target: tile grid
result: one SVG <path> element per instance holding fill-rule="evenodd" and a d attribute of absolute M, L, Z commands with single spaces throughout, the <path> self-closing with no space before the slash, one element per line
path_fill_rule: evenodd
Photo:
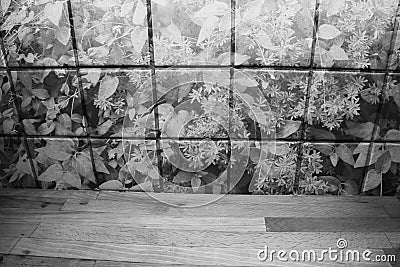
<path fill-rule="evenodd" d="M 151 6 L 151 0 L 146 0 L 148 13 L 147 14 L 150 57 L 150 66 L 122 66 L 125 68 L 131 68 L 136 69 L 143 68 L 147 69 L 150 68 L 153 85 L 153 97 L 154 103 L 157 99 L 157 91 L 155 85 L 155 69 L 169 68 L 172 66 L 157 66 L 154 61 L 154 51 Z M 305 111 L 306 116 L 308 111 L 309 89 L 313 73 L 320 70 L 329 71 L 339 71 L 338 69 L 313 67 L 313 61 L 315 50 L 317 24 L 314 24 L 312 55 L 309 67 L 277 67 L 273 66 L 269 67 L 254 66 L 254 69 L 271 69 L 278 70 L 276 69 L 299 70 L 303 69 L 309 71 L 309 75 Z M 232 15 L 231 20 L 232 25 L 231 32 L 231 61 L 229 66 L 174 66 L 174 68 L 210 68 L 214 67 L 219 68 L 230 68 L 231 83 L 232 83 L 233 75 L 235 69 L 253 69 L 251 66 L 235 66 L 234 58 L 235 44 L 235 27 L 234 20 L 235 0 L 231 0 L 231 11 Z M 76 67 L 51 67 L 55 69 L 70 69 L 77 70 L 80 89 L 82 88 L 82 82 L 80 76 L 80 69 L 87 68 L 104 68 L 107 66 L 79 66 L 77 44 L 74 36 L 73 19 L 71 1 L 67 0 L 69 18 L 70 22 L 72 40 L 76 63 Z M 161 165 L 159 141 L 160 134 L 157 107 L 156 105 L 155 110 L 156 129 L 158 129 L 156 140 L 157 146 L 158 166 L 161 171 Z M 289 140 L 292 141 L 300 141 L 301 145 L 299 150 L 298 167 L 302 157 L 301 149 L 306 142 L 311 143 L 315 141 L 305 141 L 305 129 L 304 125 L 305 115 L 303 121 L 300 140 Z M 9 67 L 4 68 L 10 80 L 12 70 L 22 70 L 35 69 L 35 67 L 10 67 L 5 56 L 5 63 Z M 29 157 L 31 168 L 33 170 L 33 164 L 30 150 L 27 144 L 27 137 L 23 130 L 23 141 Z M 348 69 L 350 72 L 373 73 L 382 73 L 382 70 Z M 18 119 L 23 129 L 20 105 L 18 100 L 15 105 L 17 111 Z M 88 132 L 87 138 L 92 158 L 92 165 L 95 172 L 95 164 L 93 158 L 93 153 L 91 143 L 91 138 Z M 84 95 L 81 95 L 83 112 L 84 117 L 88 118 L 85 105 Z M 384 85 L 386 84 L 389 73 L 389 60 L 386 65 Z M 318 21 L 318 6 L 320 1 L 316 0 L 316 12 L 314 15 L 314 23 Z M 396 40 L 396 30 L 392 35 L 391 50 L 388 52 L 393 51 L 394 44 L 392 40 Z M 1 38 L 1 48 L 4 55 L 5 55 L 5 47 Z M 381 140 L 371 140 L 370 150 L 373 143 L 379 143 Z M 51 136 L 51 138 L 68 138 L 68 136 Z M 299 175 L 296 175 L 295 185 L 298 187 Z M 11 81 L 11 89 L 15 94 L 15 89 Z M 395 28 L 398 28 L 398 21 L 395 19 Z M 104 137 L 104 139 L 121 139 L 117 138 Z M 380 100 L 379 111 L 383 108 Z M 400 71 L 391 71 L 391 73 L 400 73 Z M 353 143 L 351 139 L 345 143 Z M 343 143 L 343 141 L 335 141 L 335 143 Z M 368 142 L 364 141 L 353 142 L 355 143 Z M 83 137 L 72 136 L 75 138 L 85 138 Z M 37 177 L 36 172 L 33 172 L 36 179 Z M 318 143 L 323 142 L 324 140 L 318 140 Z M 341 71 L 348 71 L 345 69 L 340 69 Z M 95 138 L 103 139 L 103 137 L 97 137 Z M 378 130 L 375 127 L 374 133 Z M 39 136 L 31 136 L 33 137 L 40 138 Z M 332 140 L 326 140 L 328 142 L 332 142 Z M 370 156 L 369 152 L 367 160 Z M 301 170 L 297 167 L 297 171 Z M 111 66 L 114 68 L 117 66 Z"/>
<path fill-rule="evenodd" d="M 399 23 L 398 19 L 400 15 L 399 13 L 400 9 L 400 2 L 399 0 L 395 14 L 393 29 L 393 33 L 391 37 L 390 45 L 388 53 L 388 57 L 386 63 L 385 69 L 384 71 L 383 86 L 379 100 L 378 108 L 374 123 L 374 127 L 372 132 L 371 141 L 369 146 L 367 155 L 366 160 L 367 166 L 369 162 L 370 162 L 375 143 L 376 143 L 378 131 L 381 112 L 383 108 L 384 97 L 383 93 L 387 86 L 388 81 L 390 73 L 390 55 L 392 55 L 394 51 L 394 47 L 397 39 L 397 35 L 399 27 Z M 360 192 L 362 192 L 362 187 L 369 168 L 363 168 L 363 177 L 360 184 Z M 381 196 L 382 192 L 383 185 L 382 182 L 380 186 L 381 190 Z"/>

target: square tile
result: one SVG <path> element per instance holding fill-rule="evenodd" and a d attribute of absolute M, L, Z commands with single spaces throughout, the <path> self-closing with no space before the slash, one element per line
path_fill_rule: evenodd
<path fill-rule="evenodd" d="M 25 147 L 22 138 L 16 137 L 0 137 L 0 175 L 1 173 L 0 185 L 7 187 L 36 187 L 34 177 Z"/>
<path fill-rule="evenodd" d="M 24 71 L 12 71 L 15 89 L 20 99 L 22 123 L 26 134 L 30 136 L 41 135 L 45 135 L 78 136 L 85 135 L 85 122 L 81 100 L 81 94 L 78 81 L 77 73 L 73 71 L 58 69 L 52 70 L 47 68 L 46 70 Z"/>
<path fill-rule="evenodd" d="M 296 174 L 299 149 L 300 144 L 295 142 L 267 141 L 257 142 L 251 144 L 249 152 L 250 161 L 247 165 L 245 174 L 242 179 L 234 189 L 239 190 L 237 193 L 246 193 L 248 190 L 254 194 L 292 194 L 294 191 L 294 186 Z"/>
<path fill-rule="evenodd" d="M 161 139 L 162 158 L 163 157 L 162 175 L 165 180 L 164 191 L 169 192 L 202 193 L 212 193 L 219 194 L 227 192 L 227 175 L 234 175 L 239 174 L 228 170 L 231 164 L 237 168 L 246 166 L 235 161 L 235 165 L 229 163 L 233 150 L 228 141 L 220 140 L 181 140 Z M 239 179 L 241 177 L 234 177 Z"/>
<path fill-rule="evenodd" d="M 390 44 L 393 31 L 393 24 L 398 4 L 398 0 L 388 0 L 379 2 L 359 1 L 321 1 L 320 7 L 318 36 L 314 60 L 314 64 L 318 66 L 332 68 L 353 68 L 385 69 L 387 63 Z"/>
<path fill-rule="evenodd" d="M 6 72 L 0 71 L 0 111 L 1 117 L 0 122 L 2 127 L 0 127 L 0 133 L 3 135 L 21 135 L 22 130 L 18 122 L 18 116 L 15 104 L 16 100 L 15 96 L 13 96 L 12 91 L 11 84 L 8 76 Z"/>
<path fill-rule="evenodd" d="M 16 0 L 18 1 L 11 1 L 4 14 L 5 20 L 1 27 L 5 34 L 3 38 L 9 66 L 54 66 L 75 65 L 75 60 L 72 43 L 71 34 L 67 4 L 66 0 L 54 2 L 42 1 L 41 2 Z"/>
<path fill-rule="evenodd" d="M 230 110 L 230 117 L 229 134 L 230 138 L 236 139 L 265 141 L 270 140 L 299 140 L 301 137 L 301 122 L 305 112 L 305 103 L 308 81 L 308 72 L 300 71 L 278 71 L 263 69 L 257 70 L 242 70 L 235 70 L 232 83 L 234 92 Z"/>
<path fill-rule="evenodd" d="M 155 62 L 156 65 L 205 65 L 209 64 L 214 65 L 229 65 L 229 57 L 231 36 L 230 33 L 230 15 L 231 9 L 229 0 L 205 2 L 193 1 L 172 1 L 170 0 L 160 1 L 152 0 L 152 6 L 153 28 L 153 35 Z"/>
<path fill-rule="evenodd" d="M 309 66 L 311 59 L 311 51 L 314 25 L 315 1 L 286 0 L 282 1 L 273 0 L 263 1 L 255 1 L 239 0 L 236 7 L 237 13 L 235 17 L 236 45 L 236 50 L 235 65 L 281 66 Z"/>
<path fill-rule="evenodd" d="M 148 50 L 148 38 L 147 15 L 146 1 L 140 0 L 114 1 L 78 0 L 72 0 L 72 12 L 74 23 L 79 59 L 79 64 L 88 66 L 99 65 L 115 66 L 132 65 L 145 65 L 149 63 Z"/>
<path fill-rule="evenodd" d="M 154 118 L 154 112 L 150 113 L 153 103 L 153 96 L 152 85 L 149 71 L 139 70 L 127 70 L 121 71 L 114 69 L 82 69 L 81 74 L 85 96 L 86 111 L 88 118 L 88 131 L 92 137 L 109 136 L 114 137 L 141 138 L 151 135 L 155 133 Z"/>
<path fill-rule="evenodd" d="M 306 136 L 307 140 L 354 140 L 365 141 L 372 140 L 372 135 L 376 125 L 377 113 L 379 109 L 379 98 L 383 89 L 384 74 L 375 74 L 344 72 L 328 72 L 318 71 L 313 74 L 313 79 L 309 95 L 307 123 L 307 132 Z"/>
<path fill-rule="evenodd" d="M 384 195 L 393 194 L 396 188 L 392 186 L 392 181 L 396 179 L 395 175 L 389 171 L 391 165 L 388 147 L 381 143 L 358 142 L 348 143 L 324 143 L 315 142 L 306 144 L 303 150 L 303 158 L 304 170 L 314 170 L 311 175 L 303 182 L 304 191 L 308 188 L 313 188 L 318 185 L 329 193 L 335 194 L 340 193 L 354 195 L 360 194 L 375 195 L 380 195 L 380 185 L 383 180 L 383 191 Z M 393 167 L 397 169 L 397 165 Z M 324 181 L 323 185 L 320 181 Z"/>
<path fill-rule="evenodd" d="M 378 133 L 379 135 L 375 137 L 378 140 L 384 140 L 390 142 L 400 142 L 400 78 L 400 74 L 390 74 L 387 80 L 387 83 L 383 91 L 381 100 L 382 102 L 381 113 L 379 114 Z"/>
<path fill-rule="evenodd" d="M 87 139 L 71 138 L 55 138 L 48 137 L 44 138 L 30 138 L 28 141 L 30 147 L 34 165 L 37 172 L 37 176 L 42 188 L 73 189 L 71 188 L 83 189 L 94 188 L 97 184 L 92 165 L 92 158 L 91 158 L 89 145 Z"/>

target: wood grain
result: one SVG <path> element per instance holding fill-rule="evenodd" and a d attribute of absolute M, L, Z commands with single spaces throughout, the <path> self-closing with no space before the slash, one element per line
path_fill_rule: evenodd
<path fill-rule="evenodd" d="M 265 204 L 267 203 L 250 205 L 247 203 L 226 203 L 216 202 L 205 206 L 193 208 L 175 207 L 153 200 L 141 201 L 141 200 L 125 202 L 120 201 L 98 200 L 91 200 L 86 204 L 82 205 L 78 200 L 72 199 L 68 199 L 62 208 L 65 211 L 90 211 L 134 214 L 138 216 L 149 215 L 176 216 L 186 216 L 194 214 L 198 216 L 209 216 L 228 217 L 232 216 L 239 217 L 291 217 L 370 217 L 372 213 L 376 217 L 389 217 L 386 212 L 379 203 L 349 203 L 341 205 L 334 203 L 322 205 L 316 205 L 313 203 L 309 205 L 307 203 L 287 204 L 275 203 Z"/>
<path fill-rule="evenodd" d="M 5 254 L 9 253 L 16 243 L 18 242 L 19 238 L 20 237 L 1 237 L 0 248 L 0 253 L 4 253 Z"/>
<path fill-rule="evenodd" d="M 62 240 L 87 241 L 111 243 L 122 243 L 144 245 L 192 247 L 230 247 L 259 248 L 267 244 L 273 247 L 285 249 L 300 248 L 317 248 L 335 246 L 337 239 L 341 236 L 337 233 L 284 233 L 246 232 L 218 231 L 182 230 L 178 223 L 175 229 L 139 228 L 136 226 L 109 224 L 48 224 L 42 223 L 33 233 L 32 237 Z M 386 235 L 381 235 L 387 240 Z"/>
<path fill-rule="evenodd" d="M 387 232 L 386 235 L 394 248 L 400 249 L 400 233 L 398 232 Z M 400 258 L 399 259 L 400 261 Z"/>
<path fill-rule="evenodd" d="M 31 209 L 54 210 L 59 210 L 64 203 L 67 199 L 48 197 L 42 197 L 20 196 L 0 196 L 0 210 L 13 209 Z"/>
<path fill-rule="evenodd" d="M 321 262 L 314 263 L 302 262 L 296 265 L 291 262 L 278 262 L 275 257 L 272 265 L 268 262 L 259 261 L 257 258 L 258 249 L 238 248 L 221 248 L 199 247 L 194 248 L 186 247 L 141 246 L 139 245 L 125 244 L 88 242 L 76 241 L 58 241 L 46 239 L 22 238 L 13 250 L 11 254 L 22 255 L 34 255 L 48 257 L 56 257 L 86 259 L 96 259 L 100 261 L 123 261 L 143 264 L 142 266 L 147 266 L 144 264 L 151 264 L 165 266 L 177 264 L 181 264 L 185 266 L 195 265 L 208 266 L 273 266 L 321 266 Z M 353 264 L 345 263 L 348 266 L 390 266 L 388 263 L 380 264 L 362 261 Z M 327 259 L 323 262 L 323 266 L 343 266 L 342 262 L 335 263 Z M 384 254 L 383 250 L 375 250 L 373 254 Z M 320 255 L 321 250 L 316 250 L 317 255 Z"/>
<path fill-rule="evenodd" d="M 21 267 L 28 267 L 26 266 L 33 267 L 93 267 L 96 261 L 90 260 L 84 260 L 70 259 L 60 258 L 40 257 L 28 256 L 8 255 L 2 254 L 4 255 L 0 255 L 2 257 L 2 261 L 0 262 L 0 266 Z"/>
<path fill-rule="evenodd" d="M 359 218 L 361 217 L 339 217 L 334 219 L 330 218 L 295 218 L 287 217 L 285 218 L 265 217 L 267 231 L 274 232 L 341 232 L 400 232 L 400 218 L 391 218 L 369 217 Z"/>
<path fill-rule="evenodd" d="M 37 227 L 40 224 L 36 223 L 29 223 L 13 222 L 9 222 L 7 223 L 0 223 L 0 237 L 20 237 L 22 236 L 29 237 Z"/>
<path fill-rule="evenodd" d="M 385 210 L 386 210 L 390 217 L 395 218 L 400 218 L 400 202 L 398 198 L 390 197 L 387 197 L 380 199 L 380 201 L 382 204 Z"/>

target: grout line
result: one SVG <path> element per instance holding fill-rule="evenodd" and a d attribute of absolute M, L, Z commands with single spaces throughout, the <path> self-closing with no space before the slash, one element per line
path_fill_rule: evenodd
<path fill-rule="evenodd" d="M 74 24 L 72 8 L 71 0 L 66 0 L 68 11 L 70 28 L 71 36 L 71 40 L 74 53 L 76 67 L 75 68 L 77 74 L 78 84 L 78 89 L 80 92 L 83 117 L 85 120 L 84 130 L 86 134 L 86 141 L 87 139 L 90 154 L 92 167 L 95 179 L 98 185 L 98 174 L 96 170 L 95 162 L 94 157 L 90 134 L 88 130 L 88 125 L 89 118 L 87 114 L 86 104 L 83 85 L 80 73 L 80 65 L 78 51 L 76 38 Z"/>
<path fill-rule="evenodd" d="M 229 69 L 232 67 L 236 69 L 252 71 L 262 70 L 291 71 L 306 72 L 309 70 L 309 66 L 264 66 L 260 65 L 255 66 L 249 65 L 217 65 L 213 64 L 207 65 L 197 65 L 154 65 L 154 69 L 162 71 L 162 70 L 187 69 Z M 385 69 L 349 68 L 330 68 L 314 66 L 313 69 L 316 71 L 337 73 L 341 73 L 372 74 L 385 74 Z M 131 71 L 140 71 L 151 70 L 151 66 L 143 65 L 81 65 L 78 67 L 82 70 L 109 69 L 117 69 L 122 72 L 121 68 Z M 0 67 L 0 71 L 6 71 L 8 68 L 12 71 L 23 71 L 46 70 L 76 70 L 77 66 L 10 66 L 6 67 Z M 400 70 L 390 70 L 390 73 L 395 74 L 400 74 Z"/>
<path fill-rule="evenodd" d="M 152 84 L 152 94 L 154 109 L 153 107 L 154 113 L 154 118 L 156 133 L 157 131 L 156 138 L 156 147 L 157 163 L 159 178 L 159 189 L 154 191 L 164 192 L 163 173 L 163 160 L 161 154 L 161 148 L 160 139 L 161 131 L 159 125 L 159 117 L 157 101 L 157 91 L 155 63 L 154 44 L 153 34 L 152 13 L 152 6 L 151 0 L 146 0 L 147 14 L 148 39 L 149 43 L 150 67 L 151 73 L 150 73 Z"/>
<path fill-rule="evenodd" d="M 372 140 L 339 140 L 321 139 L 315 140 L 299 139 L 277 138 L 265 138 L 261 139 L 251 138 L 247 139 L 245 138 L 214 137 L 210 138 L 207 138 L 213 141 L 224 141 L 247 142 L 281 142 L 296 143 L 300 143 L 304 142 L 314 144 L 358 144 L 363 144 L 370 143 Z M 21 139 L 25 136 L 28 140 L 33 139 L 69 139 L 86 140 L 88 136 L 62 135 L 28 135 L 24 136 L 14 135 L 1 135 L 0 133 L 0 138 L 9 139 Z M 99 136 L 91 136 L 91 140 L 120 141 L 134 141 L 153 140 L 157 140 L 157 137 L 138 137 Z M 166 141 L 203 141 L 206 140 L 202 137 L 166 137 L 161 140 Z M 379 144 L 400 144 L 400 140 L 375 140 L 374 143 Z"/>
<path fill-rule="evenodd" d="M 303 159 L 303 155 L 306 136 L 306 124 L 308 124 L 309 105 L 311 88 L 313 80 L 315 51 L 317 39 L 317 34 L 319 23 L 319 10 L 320 0 L 315 0 L 315 4 L 313 26 L 313 32 L 311 52 L 310 58 L 310 62 L 308 68 L 308 73 L 307 88 L 306 90 L 304 112 L 300 130 L 301 138 L 300 136 L 301 143 L 299 147 L 298 154 L 296 170 L 294 185 L 294 193 L 297 194 L 299 189 L 299 185 L 301 172 L 301 167 Z"/>
<path fill-rule="evenodd" d="M 383 81 L 383 87 L 381 91 L 381 95 L 379 97 L 379 103 L 374 122 L 374 126 L 371 137 L 371 141 L 368 150 L 366 160 L 366 164 L 369 164 L 363 170 L 363 176 L 361 177 L 361 181 L 359 187 L 359 192 L 362 193 L 363 184 L 364 184 L 366 176 L 369 170 L 370 162 L 372 155 L 377 134 L 379 134 L 378 130 L 379 126 L 378 125 L 380 121 L 380 117 L 383 107 L 384 98 L 383 94 L 388 83 L 389 73 L 390 75 L 389 65 L 390 61 L 390 57 L 393 53 L 397 35 L 397 31 L 399 27 L 398 21 L 400 2 L 399 0 L 396 11 L 394 15 L 394 19 L 393 32 L 391 38 L 387 59 Z M 380 185 L 381 191 L 380 195 L 382 198 L 383 179 Z"/>

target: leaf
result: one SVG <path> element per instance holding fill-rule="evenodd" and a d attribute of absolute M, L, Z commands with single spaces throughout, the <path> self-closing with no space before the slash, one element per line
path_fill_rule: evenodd
<path fill-rule="evenodd" d="M 295 23 L 304 37 L 307 38 L 311 38 L 313 35 L 314 24 L 313 17 L 311 13 L 308 8 L 301 8 L 294 17 Z"/>
<path fill-rule="evenodd" d="M 353 127 L 345 131 L 347 133 L 346 134 L 350 135 L 364 139 L 364 140 L 369 139 L 372 137 L 373 129 L 374 131 L 375 124 L 371 122 L 367 122 L 365 123 L 357 124 Z M 377 131 L 375 132 L 379 133 L 379 126 L 377 126 Z"/>
<path fill-rule="evenodd" d="M 363 187 L 362 192 L 365 192 L 373 189 L 380 185 L 382 181 L 382 173 L 376 170 L 377 169 L 372 169 L 370 170 L 369 170 L 365 178 L 364 184 Z"/>
<path fill-rule="evenodd" d="M 400 163 L 400 145 L 392 145 L 389 149 L 389 151 L 391 155 L 391 159 L 393 162 Z"/>
<path fill-rule="evenodd" d="M 56 126 L 57 125 L 53 122 L 51 122 L 50 126 L 46 123 L 41 124 L 37 129 L 37 132 L 41 135 L 47 135 L 54 131 Z"/>
<path fill-rule="evenodd" d="M 329 0 L 329 1 L 327 9 L 327 16 L 329 17 L 333 15 L 335 15 L 342 11 L 345 7 L 345 1 L 347 0 Z"/>
<path fill-rule="evenodd" d="M 332 46 L 328 52 L 331 57 L 335 60 L 347 60 L 349 59 L 345 51 L 340 47 L 336 45 L 332 45 Z"/>
<path fill-rule="evenodd" d="M 225 15 L 228 11 L 229 13 L 229 8 L 227 4 L 223 2 L 217 1 L 215 1 L 205 6 L 195 13 L 195 17 L 200 18 L 208 18 L 214 16 L 220 16 Z"/>
<path fill-rule="evenodd" d="M 235 72 L 234 75 L 234 79 L 235 83 L 237 83 L 243 86 L 248 87 L 254 87 L 258 86 L 258 82 L 252 77 L 248 74 L 243 72 Z"/>
<path fill-rule="evenodd" d="M 3 122 L 3 130 L 4 134 L 11 134 L 12 131 L 14 126 L 14 121 L 10 118 L 6 118 Z"/>
<path fill-rule="evenodd" d="M 363 167 L 368 166 L 375 163 L 382 154 L 383 153 L 381 149 L 383 145 L 377 144 L 373 144 L 373 148 L 369 157 L 369 162 L 367 162 L 367 160 L 370 144 L 365 144 L 361 143 L 353 152 L 353 154 L 357 154 L 358 153 L 360 154 L 357 159 L 356 164 L 355 162 L 354 168 Z"/>
<path fill-rule="evenodd" d="M 278 131 L 277 132 L 277 138 L 284 138 L 288 137 L 294 133 L 299 129 L 301 125 L 301 121 L 296 121 L 286 120 L 284 126 L 280 127 Z"/>
<path fill-rule="evenodd" d="M 197 192 L 200 186 L 201 186 L 201 182 L 202 182 L 200 178 L 196 175 L 194 176 L 193 176 L 191 180 L 191 184 L 193 192 Z"/>
<path fill-rule="evenodd" d="M 332 153 L 331 155 L 330 153 L 330 159 L 333 166 L 336 167 L 338 162 L 339 157 L 338 156 L 336 153 Z"/>
<path fill-rule="evenodd" d="M 339 157 L 341 159 L 345 162 L 351 165 L 352 166 L 354 166 L 355 162 L 354 157 L 353 159 L 353 154 L 349 148 L 344 144 L 340 144 L 335 150 L 336 153 Z"/>
<path fill-rule="evenodd" d="M 79 175 L 71 173 L 72 172 L 64 172 L 60 180 L 69 185 L 72 187 L 79 189 L 81 188 L 81 179 L 79 176 Z"/>
<path fill-rule="evenodd" d="M 41 100 L 47 100 L 45 99 L 50 98 L 50 96 L 47 90 L 45 89 L 33 89 L 32 92 L 32 94 L 36 97 Z"/>
<path fill-rule="evenodd" d="M 11 1 L 12 0 L 1 0 L 1 8 L 3 15 L 4 16 L 8 9 L 10 5 Z"/>
<path fill-rule="evenodd" d="M 117 88 L 119 83 L 119 81 L 118 77 L 113 77 L 109 75 L 106 75 L 102 80 L 100 83 L 98 97 L 99 100 L 105 101 L 105 100 L 113 95 Z"/>
<path fill-rule="evenodd" d="M 260 16 L 264 2 L 265 1 L 255 0 L 257 1 L 253 1 L 249 2 L 242 7 L 242 10 L 241 15 L 244 21 L 255 19 Z"/>
<path fill-rule="evenodd" d="M 110 129 L 113 125 L 113 121 L 111 120 L 107 120 L 107 121 L 98 126 L 97 129 L 99 135 L 105 135 Z"/>
<path fill-rule="evenodd" d="M 391 166 L 391 156 L 390 151 L 385 151 L 378 159 L 375 165 L 376 170 L 382 173 L 384 173 L 388 172 Z"/>
<path fill-rule="evenodd" d="M 58 122 L 64 127 L 69 130 L 71 130 L 72 126 L 72 122 L 71 119 L 68 114 L 64 113 L 60 114 L 59 114 L 57 118 Z"/>
<path fill-rule="evenodd" d="M 66 46 L 68 43 L 70 39 L 70 30 L 69 28 L 65 26 L 60 26 L 56 32 L 56 37 L 62 44 Z"/>
<path fill-rule="evenodd" d="M 124 189 L 124 187 L 122 183 L 120 181 L 116 180 L 110 180 L 103 183 L 99 186 L 99 189 L 104 190 L 120 190 Z"/>
<path fill-rule="evenodd" d="M 24 129 L 26 134 L 31 135 L 36 135 L 37 133 L 37 132 L 34 126 L 30 120 L 29 119 L 25 119 L 21 122 L 23 122 Z"/>
<path fill-rule="evenodd" d="M 128 162 L 129 170 L 133 169 L 143 174 L 146 174 L 148 171 L 148 167 L 146 163 L 144 162 L 136 162 L 132 160 Z"/>
<path fill-rule="evenodd" d="M 180 110 L 178 113 L 174 112 L 168 117 L 164 125 L 164 131 L 168 137 L 179 137 L 179 134 L 181 130 L 184 126 L 191 118 L 190 113 L 185 110 Z"/>
<path fill-rule="evenodd" d="M 218 25 L 219 31 L 229 31 L 227 30 L 231 29 L 231 16 L 230 12 L 229 12 L 225 14 L 220 21 Z"/>
<path fill-rule="evenodd" d="M 333 151 L 333 147 L 331 145 L 319 144 L 314 144 L 314 147 L 318 150 L 325 155 L 329 156 Z"/>
<path fill-rule="evenodd" d="M 194 172 L 189 172 L 180 170 L 175 176 L 173 180 L 173 183 L 178 184 L 188 182 L 190 182 L 195 174 Z"/>
<path fill-rule="evenodd" d="M 180 43 L 182 40 L 181 32 L 179 28 L 173 23 L 171 21 L 171 24 L 166 28 L 170 35 L 170 39 L 173 41 Z"/>
<path fill-rule="evenodd" d="M 58 2 L 51 3 L 47 3 L 44 9 L 44 14 L 46 18 L 50 20 L 53 24 L 58 25 L 60 21 L 62 15 L 63 9 L 63 2 L 61 1 L 56 1 Z"/>
<path fill-rule="evenodd" d="M 71 165 L 75 168 L 78 173 L 90 181 L 96 184 L 96 179 L 93 172 L 92 163 L 89 156 L 83 153 L 80 153 L 76 158 L 72 158 Z"/>
<path fill-rule="evenodd" d="M 38 180 L 48 182 L 56 181 L 60 180 L 63 175 L 62 168 L 59 164 L 54 164 L 52 165 L 46 169 L 47 170 L 40 175 L 39 174 Z"/>
<path fill-rule="evenodd" d="M 101 158 L 97 157 L 95 157 L 95 161 L 94 159 L 96 171 L 99 172 L 107 174 L 111 174 L 110 173 L 104 163 Z"/>
<path fill-rule="evenodd" d="M 147 13 L 147 11 L 145 5 L 143 4 L 141 0 L 138 0 L 134 14 L 132 20 L 133 24 L 139 25 L 143 25 L 143 22 L 145 17 Z"/>
<path fill-rule="evenodd" d="M 124 58 L 123 52 L 120 46 L 116 45 L 114 45 L 110 52 L 108 60 L 108 64 L 120 65 L 123 61 L 123 56 Z"/>
<path fill-rule="evenodd" d="M 321 140 L 336 140 L 336 138 L 334 134 L 329 131 L 320 129 L 312 128 L 310 130 L 310 134 L 315 138 Z"/>
<path fill-rule="evenodd" d="M 202 42 L 211 36 L 215 27 L 218 25 L 219 19 L 215 16 L 209 16 L 205 21 L 200 31 L 197 42 L 197 46 Z"/>
<path fill-rule="evenodd" d="M 132 45 L 136 52 L 141 53 L 144 45 L 146 43 L 147 37 L 147 33 L 145 28 L 143 27 L 138 26 L 134 28 L 134 29 L 131 33 L 131 41 Z"/>
<path fill-rule="evenodd" d="M 63 151 L 58 147 L 54 146 L 47 146 L 49 147 L 45 147 L 44 154 L 48 157 L 59 161 L 63 161 L 69 159 L 71 156 L 71 154 Z"/>
<path fill-rule="evenodd" d="M 330 40 L 335 38 L 341 34 L 341 31 L 339 30 L 335 27 L 331 25 L 327 24 L 324 24 L 320 26 L 318 30 L 318 37 L 323 39 Z"/>
<path fill-rule="evenodd" d="M 318 176 L 318 179 L 328 182 L 328 184 L 333 185 L 339 187 L 340 187 L 341 183 L 341 182 L 337 177 L 331 176 Z"/>
<path fill-rule="evenodd" d="M 127 16 L 132 10 L 134 6 L 134 1 L 130 0 L 126 0 L 121 7 L 121 11 L 120 16 L 123 17 Z"/>
<path fill-rule="evenodd" d="M 262 30 L 255 35 L 255 39 L 259 45 L 266 49 L 275 49 L 275 47 L 273 44 L 269 34 Z"/>
<path fill-rule="evenodd" d="M 400 141 L 400 131 L 393 129 L 389 130 L 385 135 L 384 140 L 389 141 Z"/>

